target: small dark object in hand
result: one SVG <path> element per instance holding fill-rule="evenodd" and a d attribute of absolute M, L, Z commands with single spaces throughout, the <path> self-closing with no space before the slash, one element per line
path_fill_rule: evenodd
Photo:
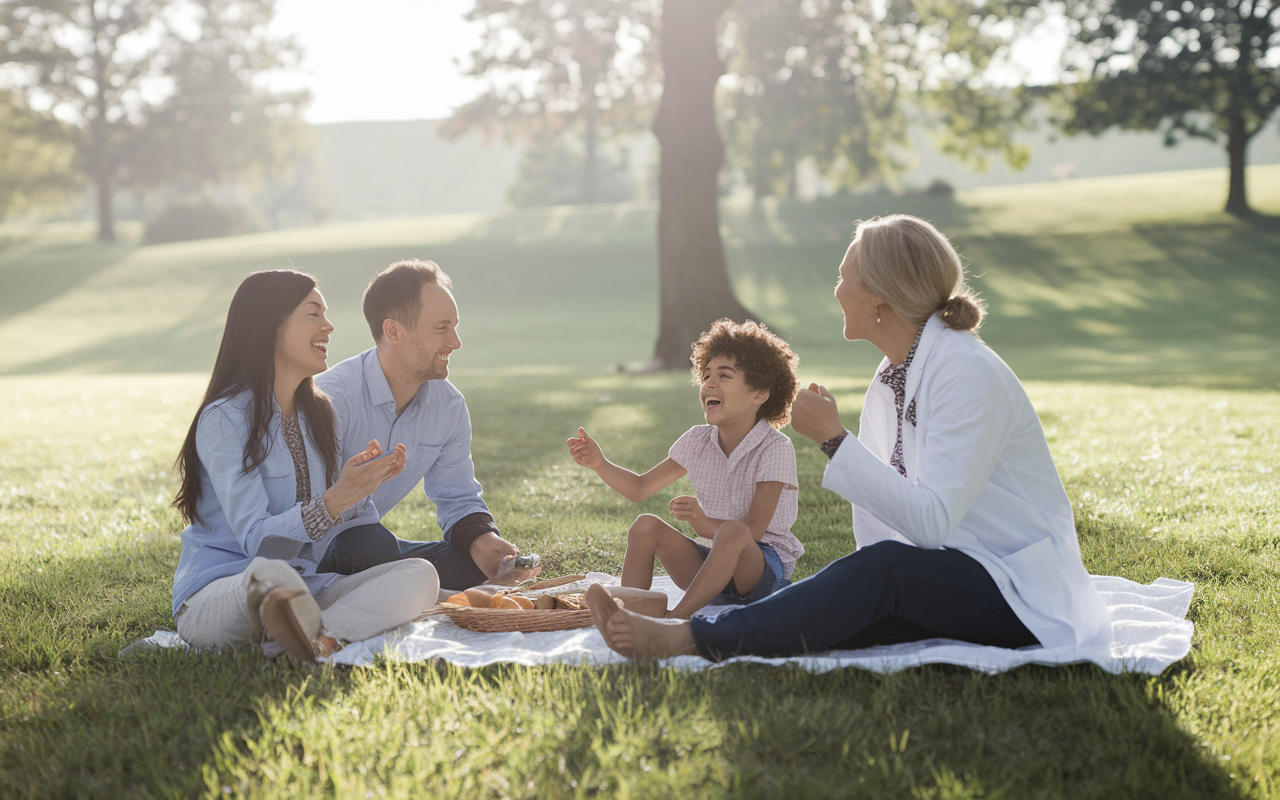
<path fill-rule="evenodd" d="M 529 554 L 519 555 L 515 558 L 514 569 L 531 569 L 540 565 L 540 556 L 534 552 Z"/>

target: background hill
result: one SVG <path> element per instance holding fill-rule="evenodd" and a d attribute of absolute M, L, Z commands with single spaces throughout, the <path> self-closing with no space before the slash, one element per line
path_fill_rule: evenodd
<path fill-rule="evenodd" d="M 869 346 L 848 347 L 838 340 L 839 310 L 830 296 L 837 267 L 856 219 L 901 210 L 931 219 L 956 240 L 993 312 L 983 335 L 1024 377 L 1203 382 L 1274 387 L 1280 374 L 1280 344 L 1274 335 L 1273 302 L 1280 293 L 1280 234 L 1221 213 L 1226 171 L 1217 169 L 972 189 L 950 198 L 891 194 L 829 197 L 810 202 L 724 203 L 722 229 L 732 278 L 744 304 L 787 335 L 808 366 L 879 361 Z M 0 339 L 0 374 L 63 372 L 203 372 L 211 366 L 230 296 L 244 275 L 255 270 L 294 266 L 320 276 L 337 329 L 330 352 L 341 359 L 369 344 L 357 301 L 370 276 L 394 259 L 409 257 L 435 258 L 453 277 L 464 315 L 459 369 L 602 370 L 649 357 L 656 333 L 657 293 L 653 204 L 630 203 L 347 223 L 212 240 L 149 246 L 95 244 L 89 225 L 0 227 Z M 1255 203 L 1260 210 L 1280 213 L 1280 165 L 1252 168 Z"/>
<path fill-rule="evenodd" d="M 371 219 L 462 212 L 496 212 L 504 207 L 506 191 L 516 178 L 523 147 L 496 139 L 486 143 L 474 135 L 447 142 L 436 131 L 438 120 L 401 122 L 352 122 L 316 125 L 314 129 L 336 220 Z M 913 136 L 917 165 L 901 177 L 906 186 L 923 187 L 939 177 L 958 188 L 1033 183 L 1065 178 L 1084 178 L 1220 167 L 1227 163 L 1222 146 L 1202 141 L 1189 141 L 1172 148 L 1165 147 L 1159 133 L 1112 131 L 1100 136 L 1063 137 L 1044 127 L 1019 137 L 1032 148 L 1031 162 L 1024 171 L 1014 171 L 997 160 L 985 171 L 974 170 L 945 157 L 933 146 L 926 132 L 917 128 Z M 639 199 L 654 199 L 647 194 L 657 156 L 655 140 L 647 135 L 629 140 L 631 170 Z M 1261 165 L 1280 163 L 1280 135 L 1269 129 L 1257 136 L 1250 151 L 1250 164 Z M 820 181 L 802 172 L 801 191 L 811 195 L 820 192 Z"/>

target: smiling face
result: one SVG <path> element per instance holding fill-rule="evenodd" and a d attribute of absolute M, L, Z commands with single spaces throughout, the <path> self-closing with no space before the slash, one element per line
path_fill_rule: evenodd
<path fill-rule="evenodd" d="M 701 372 L 700 399 L 707 423 L 719 427 L 727 425 L 755 425 L 760 407 L 769 397 L 769 390 L 755 390 L 748 387 L 744 375 L 733 358 L 725 356 L 714 356 Z"/>
<path fill-rule="evenodd" d="M 867 339 L 869 333 L 876 324 L 876 308 L 883 302 L 867 289 L 858 278 L 854 255 L 856 242 L 850 245 L 839 268 L 839 278 L 834 291 L 835 297 L 841 308 L 844 318 L 844 339 L 851 341 Z"/>
<path fill-rule="evenodd" d="M 414 326 L 402 327 L 403 350 L 405 357 L 405 363 L 413 380 L 420 382 L 448 378 L 449 356 L 462 345 L 457 332 L 459 316 L 457 307 L 450 290 L 436 284 L 424 284 L 421 288 L 421 308 Z"/>
<path fill-rule="evenodd" d="M 325 371 L 327 367 L 327 346 L 334 327 L 326 317 L 327 307 L 319 289 L 313 289 L 282 323 L 277 332 L 274 357 L 276 375 L 295 374 L 303 379 Z"/>

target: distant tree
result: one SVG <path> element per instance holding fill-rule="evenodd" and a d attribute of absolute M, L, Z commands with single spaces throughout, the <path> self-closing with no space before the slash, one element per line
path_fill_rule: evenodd
<path fill-rule="evenodd" d="M 252 115 L 261 110 L 239 98 L 227 104 L 216 92 L 247 84 L 252 73 L 271 67 L 263 57 L 249 63 L 236 60 L 234 43 L 222 52 L 230 59 L 224 66 L 237 77 L 231 82 L 223 70 L 206 81 L 190 68 L 210 51 L 210 30 L 251 30 L 259 42 L 270 41 L 264 27 L 270 20 L 275 0 L 42 0 L 0 0 L 0 33 L 5 43 L 0 55 L 12 87 L 30 97 L 46 97 L 81 129 L 77 140 L 78 166 L 96 186 L 99 240 L 115 239 L 113 195 L 119 187 L 157 180 L 161 176 L 152 157 L 167 158 L 149 123 L 162 119 L 167 109 L 184 125 L 185 145 L 201 152 L 186 163 L 206 158 L 220 147 L 216 140 L 232 132 L 227 127 L 194 127 L 181 117 L 178 107 L 205 104 L 198 117 L 207 121 L 219 113 Z M 254 54 L 260 58 L 272 50 L 263 46 Z M 183 34 L 194 26 L 196 33 L 189 38 Z"/>
<path fill-rule="evenodd" d="M 550 141 L 572 127 L 580 129 L 584 150 L 577 202 L 596 202 L 599 198 L 599 144 L 603 128 L 615 131 L 633 130 L 645 116 L 643 109 L 651 103 L 655 85 L 651 57 L 657 0 L 477 0 L 466 19 L 484 23 L 484 33 L 464 72 L 489 82 L 483 94 L 462 107 L 442 126 L 442 133 L 450 139 L 470 130 L 530 141 Z"/>
<path fill-rule="evenodd" d="M 581 139 L 567 132 L 548 141 L 535 142 L 524 151 L 519 165 L 517 177 L 507 191 L 507 200 L 516 207 L 526 207 L 575 204 L 581 200 L 581 187 L 578 182 L 584 158 Z M 628 171 L 628 154 L 625 150 L 616 154 L 607 149 L 596 153 L 596 202 L 619 202 L 633 199 L 635 192 L 634 181 Z"/>
<path fill-rule="evenodd" d="M 687 367 L 691 343 L 718 318 L 728 317 L 741 322 L 752 315 L 736 298 L 728 277 L 718 218 L 718 177 L 725 161 L 725 150 L 716 119 L 715 88 L 725 68 L 719 52 L 718 26 L 731 0 L 664 0 L 662 12 L 661 53 L 664 82 L 654 130 L 660 145 L 658 233 L 660 314 L 658 337 L 650 369 L 678 369 Z"/>
<path fill-rule="evenodd" d="M 1246 189 L 1247 146 L 1280 106 L 1280 5 L 1272 0 L 1076 0 L 1067 6 L 1073 24 L 1074 56 L 1085 64 L 1080 82 L 1066 86 L 1063 126 L 1068 133 L 1099 133 L 1113 126 L 1137 130 L 1163 130 L 1167 146 L 1187 137 L 1225 142 L 1229 167 L 1229 187 L 1225 211 L 1238 215 L 1251 214 Z"/>
<path fill-rule="evenodd" d="M 133 160 L 134 179 L 147 184 L 177 184 L 191 191 L 245 177 L 262 180 L 279 177 L 309 155 L 311 140 L 300 112 L 310 99 L 307 90 L 271 91 L 260 84 L 262 73 L 297 65 L 300 53 L 293 41 L 273 36 L 268 30 L 275 0 L 190 0 L 187 11 L 197 24 L 189 34 L 178 28 L 171 32 L 164 55 L 165 73 L 174 86 L 166 100 L 148 108 L 142 138 L 146 154 Z"/>
<path fill-rule="evenodd" d="M 19 97 L 10 92 L 0 91 L 0 182 L 0 218 L 18 210 L 61 199 L 81 185 L 73 162 L 75 151 L 67 126 L 46 115 L 35 112 Z"/>
<path fill-rule="evenodd" d="M 741 162 L 751 177 L 757 198 L 782 191 L 794 196 L 797 163 L 808 157 L 836 184 L 850 185 L 891 178 L 907 166 L 910 121 L 920 120 L 942 149 L 957 159 L 982 167 L 993 151 L 1015 166 L 1025 165 L 1028 153 L 1013 142 L 1012 134 L 1027 124 L 1028 102 L 1019 94 L 990 84 L 985 73 L 1031 20 L 1039 0 L 928 2 L 921 0 L 739 0 L 732 9 L 728 46 L 732 53 L 729 107 Z"/>

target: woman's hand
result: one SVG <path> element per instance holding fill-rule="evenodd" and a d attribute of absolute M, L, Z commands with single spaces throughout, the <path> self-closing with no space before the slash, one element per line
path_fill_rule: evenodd
<path fill-rule="evenodd" d="M 596 441 L 589 436 L 584 428 L 579 427 L 577 436 L 567 440 L 568 447 L 573 458 L 579 465 L 596 470 L 605 462 L 602 450 Z"/>
<path fill-rule="evenodd" d="M 825 387 L 812 382 L 807 390 L 801 387 L 792 406 L 791 426 L 795 431 L 819 444 L 840 434 L 844 429 L 835 399 Z"/>
<path fill-rule="evenodd" d="M 336 518 L 345 510 L 376 491 L 384 482 L 399 475 L 405 469 L 407 453 L 404 444 L 397 444 L 394 450 L 384 455 L 378 441 L 369 441 L 366 450 L 355 455 L 345 464 L 337 482 L 324 493 L 325 506 L 331 517 Z"/>

